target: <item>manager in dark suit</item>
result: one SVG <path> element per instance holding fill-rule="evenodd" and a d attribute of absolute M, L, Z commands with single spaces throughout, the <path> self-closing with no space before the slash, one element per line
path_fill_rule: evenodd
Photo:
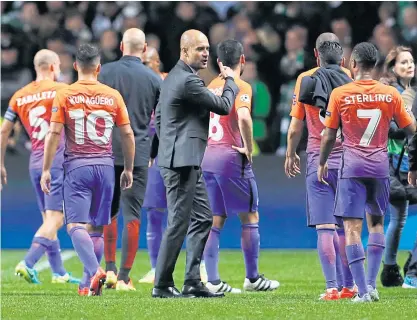
<path fill-rule="evenodd" d="M 115 182 L 112 206 L 112 223 L 104 228 L 105 252 L 107 278 L 107 285 L 112 286 L 117 284 L 117 290 L 133 290 L 133 285 L 129 277 L 129 273 L 135 258 L 139 243 L 140 213 L 144 199 L 147 182 L 150 146 L 149 137 L 149 126 L 151 114 L 157 103 L 162 81 L 160 77 L 142 63 L 142 56 L 146 51 L 145 34 L 140 29 L 132 28 L 125 31 L 121 44 L 123 55 L 121 59 L 103 66 L 99 75 L 99 81 L 119 91 L 125 101 L 135 139 L 135 151 L 133 177 L 133 184 L 131 189 L 125 190 L 120 190 L 120 176 L 124 167 L 124 160 L 121 148 L 120 130 L 115 130 L 113 136 L 113 152 L 115 159 Z M 116 254 L 117 230 L 117 215 L 119 211 L 120 196 L 122 200 L 124 226 L 122 238 L 122 249 L 120 269 L 118 273 L 115 262 Z"/>
<path fill-rule="evenodd" d="M 230 69 L 219 64 L 223 76 L 226 80 L 222 96 L 218 97 L 208 90 L 196 72 L 207 67 L 209 55 L 209 45 L 207 37 L 198 30 L 188 30 L 181 37 L 181 49 L 180 60 L 167 76 L 162 85 L 159 102 L 156 109 L 156 131 L 159 138 L 158 161 L 166 188 L 168 211 L 168 226 L 163 237 L 157 261 L 154 288 L 152 292 L 152 297 L 219 297 L 225 294 L 212 294 L 201 282 L 199 267 L 212 222 L 212 213 L 209 206 L 209 202 L 200 167 L 208 139 L 209 117 L 210 111 L 220 115 L 226 115 L 230 113 L 239 89 L 234 82 L 234 72 Z M 181 294 L 174 286 L 173 273 L 180 249 L 187 234 L 186 249 L 186 268 L 184 285 Z"/>

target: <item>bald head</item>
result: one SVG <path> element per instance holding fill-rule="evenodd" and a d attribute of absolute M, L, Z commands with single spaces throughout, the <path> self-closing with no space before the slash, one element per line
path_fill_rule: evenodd
<path fill-rule="evenodd" d="M 147 47 L 147 49 L 143 56 L 143 63 L 157 73 L 160 73 L 160 59 L 158 51 L 155 48 L 151 47 Z"/>
<path fill-rule="evenodd" d="M 144 51 L 146 43 L 145 36 L 144 32 L 141 30 L 137 28 L 132 28 L 127 30 L 126 30 L 124 34 L 123 33 L 122 44 L 122 50 L 124 54 L 128 54 L 141 53 Z"/>
<path fill-rule="evenodd" d="M 207 68 L 208 59 L 209 55 L 209 42 L 207 37 L 203 33 L 198 30 L 190 29 L 183 33 L 180 40 L 181 54 L 181 59 L 195 70 L 198 70 Z"/>
<path fill-rule="evenodd" d="M 316 46 L 314 47 L 318 50 L 321 44 L 325 42 L 333 42 L 340 43 L 339 38 L 333 33 L 324 33 L 320 34 L 316 41 Z"/>
<path fill-rule="evenodd" d="M 148 47 L 146 52 L 144 56 L 144 59 L 147 60 L 159 60 L 159 54 L 157 50 L 153 47 Z"/>
<path fill-rule="evenodd" d="M 207 42 L 208 44 L 208 39 L 203 33 L 198 30 L 192 29 L 191 29 L 184 32 L 181 37 L 180 42 L 181 49 L 185 48 L 189 48 L 196 45 L 197 43 L 202 42 Z"/>
<path fill-rule="evenodd" d="M 34 64 L 35 70 L 40 71 L 45 71 L 49 69 L 51 65 L 54 65 L 59 64 L 59 56 L 54 52 L 50 50 L 44 49 L 42 49 L 35 54 L 34 60 Z"/>

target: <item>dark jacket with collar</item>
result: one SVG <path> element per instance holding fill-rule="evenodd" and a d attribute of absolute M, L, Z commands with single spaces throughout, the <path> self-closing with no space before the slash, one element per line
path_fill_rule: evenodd
<path fill-rule="evenodd" d="M 412 139 L 410 139 L 409 146 L 408 154 L 409 162 L 409 170 L 412 171 L 416 171 L 417 169 L 417 133 L 413 135 Z M 411 109 L 415 117 L 417 114 L 417 96 L 415 96 L 414 99 Z M 417 87 L 415 89 L 417 92 Z"/>
<path fill-rule="evenodd" d="M 325 111 L 327 107 L 331 93 L 333 89 L 353 81 L 339 65 L 329 65 L 326 67 L 321 67 L 312 75 L 303 77 L 300 87 L 299 101 L 306 104 L 320 108 L 322 116 L 325 116 Z"/>
<path fill-rule="evenodd" d="M 175 168 L 187 166 L 200 166 L 207 144 L 209 124 L 209 113 L 210 111 L 220 115 L 226 115 L 230 113 L 239 90 L 233 79 L 229 78 L 226 79 L 222 96 L 218 97 L 208 90 L 199 76 L 193 72 L 191 68 L 180 59 L 175 67 L 171 70 L 165 79 L 162 84 L 159 102 L 156 108 L 155 117 L 155 125 L 156 133 L 159 139 L 158 158 L 158 166 L 168 168 Z"/>
<path fill-rule="evenodd" d="M 135 139 L 135 151 L 134 166 L 147 166 L 149 161 L 150 146 L 149 135 L 149 127 L 152 111 L 158 102 L 160 89 L 162 81 L 160 77 L 142 63 L 140 58 L 132 56 L 123 56 L 120 60 L 103 65 L 99 77 L 99 81 L 119 91 L 122 96 L 127 107 L 131 125 Z M 116 165 L 123 165 L 124 163 L 120 136 L 120 132 L 116 129 L 113 133 L 113 150 Z"/>

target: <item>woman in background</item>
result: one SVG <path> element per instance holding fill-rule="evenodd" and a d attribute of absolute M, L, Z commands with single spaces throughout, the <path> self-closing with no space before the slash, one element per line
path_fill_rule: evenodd
<path fill-rule="evenodd" d="M 404 132 L 398 128 L 395 122 L 392 122 L 389 133 L 388 150 L 390 161 L 390 180 L 391 184 L 390 199 L 390 220 L 386 236 L 386 242 L 384 262 L 384 267 L 381 276 L 381 281 L 384 286 L 389 287 L 402 285 L 403 281 L 397 261 L 397 255 L 400 239 L 408 214 L 408 210 L 409 202 L 406 196 L 405 187 L 408 183 L 407 179 L 408 167 L 408 154 L 404 148 L 406 143 L 406 136 Z M 415 65 L 411 49 L 403 46 L 399 46 L 393 48 L 387 55 L 384 66 L 384 76 L 380 81 L 394 87 L 401 93 L 410 87 L 415 75 Z M 409 111 L 411 115 L 411 107 Z"/>

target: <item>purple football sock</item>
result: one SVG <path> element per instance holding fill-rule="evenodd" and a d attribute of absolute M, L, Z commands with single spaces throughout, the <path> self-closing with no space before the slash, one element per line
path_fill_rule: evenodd
<path fill-rule="evenodd" d="M 347 260 L 348 258 L 350 268 L 355 282 L 358 288 L 360 297 L 369 292 L 368 291 L 366 281 L 364 264 L 365 260 L 365 254 L 364 249 L 362 243 L 358 244 L 348 245 L 346 247 Z"/>
<path fill-rule="evenodd" d="M 28 268 L 33 268 L 34 266 L 45 253 L 48 247 L 50 246 L 51 240 L 48 239 L 43 237 L 36 237 L 36 235 L 33 239 L 31 246 L 26 255 L 24 259 L 25 263 Z"/>
<path fill-rule="evenodd" d="M 159 250 L 163 234 L 163 221 L 164 213 L 154 209 L 150 209 L 147 213 L 147 230 L 146 234 L 148 251 L 152 269 L 155 269 Z"/>
<path fill-rule="evenodd" d="M 370 285 L 374 288 L 376 288 L 376 280 L 381 263 L 384 250 L 385 246 L 385 241 L 384 234 L 380 233 L 370 233 L 368 238 L 367 255 L 367 284 Z"/>
<path fill-rule="evenodd" d="M 84 227 L 74 227 L 69 231 L 69 235 L 71 238 L 73 246 L 85 268 L 90 278 L 95 275 L 99 267 L 98 261 L 94 251 L 94 244 L 87 231 Z"/>
<path fill-rule="evenodd" d="M 344 282 L 343 275 L 343 268 L 342 261 L 340 256 L 340 252 L 339 239 L 337 232 L 335 230 L 333 239 L 336 257 L 336 273 L 337 287 L 339 291 L 342 290 Z"/>
<path fill-rule="evenodd" d="M 91 281 L 91 277 L 90 277 L 88 272 L 86 268 L 84 266 L 83 272 L 83 276 L 82 278 L 79 286 L 81 289 L 86 287 L 90 287 Z"/>
<path fill-rule="evenodd" d="M 241 234 L 241 245 L 244 255 L 245 264 L 246 270 L 246 278 L 250 279 L 254 279 L 259 276 L 258 267 L 258 260 L 259 254 L 260 240 L 259 227 L 257 223 L 251 224 L 243 224 Z"/>
<path fill-rule="evenodd" d="M 95 256 L 96 256 L 99 265 L 100 265 L 104 252 L 104 238 L 102 233 L 96 232 L 97 233 L 93 233 L 89 234 L 91 239 L 93 243 Z"/>
<path fill-rule="evenodd" d="M 60 244 L 59 240 L 55 240 L 50 242 L 50 245 L 47 250 L 47 254 L 49 263 L 51 267 L 53 273 L 58 274 L 61 276 L 65 275 L 66 273 L 61 256 L 60 249 Z"/>
<path fill-rule="evenodd" d="M 219 242 L 220 234 L 221 230 L 217 228 L 212 227 L 206 244 L 203 256 L 204 256 L 205 264 L 209 283 L 220 279 L 218 268 L 219 254 Z"/>
<path fill-rule="evenodd" d="M 335 229 L 317 229 L 318 238 L 317 241 L 317 248 L 322 268 L 323 273 L 326 281 L 326 289 L 337 288 L 336 273 L 336 255 L 334 243 L 334 237 Z"/>
<path fill-rule="evenodd" d="M 337 231 L 339 242 L 339 251 L 342 268 L 343 278 L 343 287 L 345 287 L 351 289 L 354 287 L 354 283 L 352 274 L 350 269 L 346 253 L 346 242 L 345 233 L 344 229 L 337 229 Z"/>

